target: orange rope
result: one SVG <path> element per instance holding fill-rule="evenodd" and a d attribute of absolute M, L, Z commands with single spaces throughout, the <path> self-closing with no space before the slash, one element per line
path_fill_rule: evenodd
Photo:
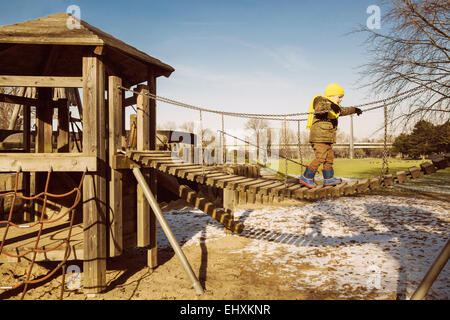
<path fill-rule="evenodd" d="M 16 289 L 23 285 L 24 287 L 21 297 L 23 299 L 27 291 L 29 284 L 36 284 L 48 280 L 57 271 L 67 263 L 71 253 L 70 240 L 73 228 L 74 214 L 74 210 L 80 202 L 81 198 L 81 189 L 86 172 L 83 173 L 79 185 L 71 191 L 63 194 L 53 194 L 48 192 L 48 190 L 51 174 L 49 170 L 47 177 L 44 191 L 34 196 L 27 197 L 18 192 L 18 186 L 19 172 L 16 171 L 14 191 L 0 194 L 0 197 L 5 196 L 13 195 L 11 206 L 8 217 L 8 220 L 0 221 L 0 224 L 5 222 L 6 226 L 0 245 L 0 254 L 15 258 L 21 258 L 33 252 L 33 256 L 25 280 L 20 282 L 13 286 L 6 289 Z M 29 250 L 24 253 L 15 255 L 3 251 L 5 243 L 10 226 L 18 228 L 30 228 L 39 224 L 39 229 L 33 249 Z M 25 200 L 34 200 L 43 197 L 43 204 L 40 216 L 39 221 L 31 224 L 25 225 L 16 224 L 11 221 L 13 216 L 14 208 L 17 198 Z M 43 225 L 56 222 L 69 214 L 71 212 L 68 234 L 66 238 L 52 248 L 42 249 L 38 248 L 43 229 Z M 44 277 L 30 281 L 30 277 L 36 260 L 37 253 L 47 253 L 56 250 L 64 244 L 66 245 L 65 254 L 63 260 L 50 272 Z M 68 196 L 76 192 L 76 197 L 73 205 L 55 219 L 44 221 L 48 198 L 60 198 Z M 64 291 L 64 276 L 61 291 L 61 299 Z"/>

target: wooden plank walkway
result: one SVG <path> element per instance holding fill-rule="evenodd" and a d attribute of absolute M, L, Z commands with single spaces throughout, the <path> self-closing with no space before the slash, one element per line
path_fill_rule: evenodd
<path fill-rule="evenodd" d="M 315 200 L 330 197 L 336 197 L 356 194 L 421 178 L 426 175 L 448 167 L 450 162 L 450 155 L 434 159 L 430 162 L 423 163 L 418 167 L 412 167 L 405 171 L 400 171 L 382 178 L 365 179 L 348 183 L 343 183 L 334 187 L 326 187 L 320 186 L 315 189 L 308 189 L 293 181 L 286 183 L 281 180 L 258 178 L 249 178 L 229 173 L 225 173 L 220 166 L 210 166 L 204 167 L 205 176 L 202 175 L 202 165 L 183 163 L 171 160 L 171 152 L 151 151 L 143 151 L 135 152 L 131 151 L 127 156 L 128 160 L 120 162 L 127 165 L 138 165 L 144 167 L 151 167 L 169 175 L 198 182 L 213 187 L 232 190 L 239 203 L 254 203 L 269 204 L 287 199 L 298 199 Z M 216 207 L 206 199 L 198 196 L 196 192 L 184 185 L 179 185 L 173 190 L 182 198 L 223 224 L 226 228 L 238 233 L 242 232 L 244 226 L 235 220 L 222 209 Z M 34 248 L 39 225 L 31 228 L 20 228 L 10 227 L 3 251 L 18 255 Z M 45 226 L 37 249 L 45 249 L 54 247 L 67 237 L 69 229 L 69 221 L 59 221 Z M 83 260 L 83 224 L 75 224 L 73 228 L 70 242 L 71 252 L 69 260 Z M 64 244 L 56 250 L 37 254 L 36 261 L 62 261 L 65 251 Z M 0 263 L 17 261 L 19 259 L 0 254 Z M 4 225 L 0 227 L 0 238 L 6 229 Z M 33 254 L 29 254 L 19 260 L 29 260 Z"/>
<path fill-rule="evenodd" d="M 282 180 L 263 178 L 251 178 L 232 173 L 226 166 L 220 165 L 202 166 L 198 164 L 186 163 L 178 158 L 173 158 L 171 151 L 135 151 L 131 150 L 126 152 L 126 157 L 134 161 L 137 166 L 154 168 L 160 171 L 180 178 L 218 188 L 227 189 L 235 192 L 235 199 L 238 199 L 238 203 L 261 203 L 266 204 L 283 201 L 285 199 L 298 199 L 315 200 L 330 197 L 338 197 L 358 194 L 384 187 L 391 187 L 397 183 L 401 183 L 420 178 L 425 174 L 432 174 L 437 170 L 444 169 L 449 166 L 450 154 L 434 158 L 429 162 L 422 163 L 420 167 L 412 167 L 405 171 L 399 171 L 394 174 L 387 174 L 380 178 L 366 179 L 345 183 L 332 187 L 319 186 L 313 189 L 309 189 L 295 182 L 286 183 Z"/>

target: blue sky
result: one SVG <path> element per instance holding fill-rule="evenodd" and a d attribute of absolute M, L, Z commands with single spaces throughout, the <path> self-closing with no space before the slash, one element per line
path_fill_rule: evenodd
<path fill-rule="evenodd" d="M 326 85 L 331 82 L 337 82 L 346 90 L 343 105 L 353 105 L 379 98 L 369 94 L 370 90 L 360 89 L 358 67 L 368 61 L 364 44 L 365 35 L 359 34 L 347 34 L 365 22 L 369 16 L 366 12 L 367 6 L 380 3 L 374 0 L 308 1 L 268 1 L 264 0 L 216 1 L 180 1 L 64 1 L 60 0 L 26 1 L 16 0 L 1 3 L 0 24 L 5 25 L 45 16 L 57 12 L 65 12 L 68 6 L 74 4 L 81 8 L 81 19 L 157 58 L 173 66 L 176 70 L 170 78 L 158 78 L 158 94 L 192 104 L 222 110 L 253 113 L 283 113 L 306 112 L 312 97 L 323 92 Z M 382 111 L 378 110 L 355 118 L 355 137 L 366 138 L 382 124 Z M 178 123 L 198 120 L 198 114 L 158 102 L 158 122 L 174 121 Z M 226 127 L 242 127 L 243 121 L 233 118 L 226 118 Z M 220 119 L 212 115 L 205 115 L 206 126 L 215 127 Z M 343 117 L 339 127 L 348 133 L 349 120 Z"/>

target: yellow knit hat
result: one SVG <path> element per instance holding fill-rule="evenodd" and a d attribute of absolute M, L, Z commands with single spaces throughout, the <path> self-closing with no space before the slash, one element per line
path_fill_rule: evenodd
<path fill-rule="evenodd" d="M 330 83 L 325 89 L 325 96 L 335 96 L 344 95 L 344 89 L 339 85 L 335 83 Z"/>

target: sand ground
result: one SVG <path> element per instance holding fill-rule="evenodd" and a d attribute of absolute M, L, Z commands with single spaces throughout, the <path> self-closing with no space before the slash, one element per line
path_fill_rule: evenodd
<path fill-rule="evenodd" d="M 198 210 L 187 207 L 181 200 L 163 205 L 164 214 L 206 292 L 197 297 L 187 276 L 161 230 L 158 234 L 159 265 L 154 271 L 146 266 L 147 252 L 144 248 L 129 248 L 122 256 L 108 261 L 106 291 L 100 294 L 86 296 L 81 289 L 65 290 L 63 299 L 119 299 L 144 299 L 153 300 L 176 299 L 211 300 L 234 299 L 242 300 L 253 299 L 282 300 L 287 299 L 408 299 L 447 240 L 450 233 L 450 206 L 447 196 L 404 194 L 396 195 L 371 194 L 310 202 L 288 202 L 272 206 L 249 205 L 236 208 L 235 217 L 245 223 L 246 229 L 241 235 L 226 233 L 222 226 Z M 60 299 L 62 276 L 59 270 L 50 280 L 38 286 L 30 286 L 24 299 Z M 5 263 L 0 265 L 0 286 L 16 283 L 24 279 L 29 265 L 27 261 L 18 263 Z M 450 267 L 448 263 L 430 291 L 427 299 L 450 299 Z M 32 278 L 46 275 L 57 263 L 38 263 L 33 270 Z M 19 299 L 21 290 L 0 292 L 0 299 Z M 72 261 L 68 263 L 82 267 L 82 261 Z"/>

